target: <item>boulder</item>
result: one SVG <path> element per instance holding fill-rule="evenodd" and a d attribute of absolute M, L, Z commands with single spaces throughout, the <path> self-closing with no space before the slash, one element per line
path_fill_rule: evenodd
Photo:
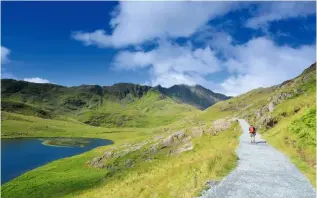
<path fill-rule="evenodd" d="M 203 132 L 204 132 L 203 129 L 196 127 L 195 126 L 192 130 L 192 136 L 194 137 L 198 137 L 202 136 Z"/>
<path fill-rule="evenodd" d="M 185 137 L 185 133 L 183 129 L 182 131 L 179 131 L 173 134 L 175 135 L 173 136 L 177 137 L 178 140 L 180 140 L 184 138 Z"/>
<path fill-rule="evenodd" d="M 190 141 L 192 138 L 191 136 L 188 136 L 180 141 L 184 142 L 182 143 Z"/>
<path fill-rule="evenodd" d="M 277 123 L 277 120 L 271 117 L 273 116 L 269 115 L 267 116 L 265 116 L 260 119 L 259 124 L 265 127 L 266 128 L 270 128 L 274 127 Z"/>
<path fill-rule="evenodd" d="M 186 135 L 184 131 L 185 130 L 180 130 L 182 131 L 178 131 L 169 136 L 164 139 L 163 138 L 162 144 L 162 148 L 169 147 L 174 145 L 178 143 L 187 136 Z"/>
<path fill-rule="evenodd" d="M 171 135 L 169 136 L 162 141 L 162 148 L 168 147 L 173 145 L 174 142 L 173 135 Z"/>
<path fill-rule="evenodd" d="M 101 157 L 96 157 L 94 158 L 90 161 L 89 161 L 85 163 L 92 167 L 99 168 L 103 168 L 104 166 L 104 159 Z"/>
<path fill-rule="evenodd" d="M 233 121 L 232 119 L 228 120 L 224 119 L 219 119 L 217 120 L 212 123 L 213 127 L 214 128 L 216 132 L 228 129 L 231 125 Z"/>
<path fill-rule="evenodd" d="M 107 159 L 112 157 L 114 153 L 112 152 L 114 151 L 108 151 L 104 153 L 103 157 Z"/>
<path fill-rule="evenodd" d="M 194 147 L 192 143 L 193 142 L 189 142 L 185 144 L 184 144 L 178 148 L 172 153 L 174 153 L 178 154 L 186 151 L 192 150 Z"/>

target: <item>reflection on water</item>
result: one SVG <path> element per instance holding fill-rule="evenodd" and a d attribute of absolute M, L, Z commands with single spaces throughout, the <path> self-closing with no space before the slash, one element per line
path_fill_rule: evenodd
<path fill-rule="evenodd" d="M 82 139 L 76 138 L 56 138 L 52 139 L 43 139 L 42 144 L 46 145 L 47 146 L 64 147 L 84 147 L 91 143 L 90 140 L 81 138 Z"/>

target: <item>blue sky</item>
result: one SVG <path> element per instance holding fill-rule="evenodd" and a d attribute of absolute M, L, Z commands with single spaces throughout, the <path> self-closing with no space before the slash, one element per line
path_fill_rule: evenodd
<path fill-rule="evenodd" d="M 264 87 L 274 85 L 297 75 L 315 61 L 316 21 L 315 2 L 148 2 L 1 2 L 1 69 L 2 78 L 12 78 L 41 83 L 49 82 L 69 86 L 84 84 L 109 85 L 120 82 L 128 82 L 169 87 L 175 84 L 200 84 L 212 90 L 229 95 L 237 95 L 258 87 Z"/>

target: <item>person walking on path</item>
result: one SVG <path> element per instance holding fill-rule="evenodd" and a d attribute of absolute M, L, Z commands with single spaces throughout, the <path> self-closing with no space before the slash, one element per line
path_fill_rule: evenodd
<path fill-rule="evenodd" d="M 255 143 L 255 140 L 256 132 L 255 128 L 252 124 L 249 128 L 249 131 L 251 139 L 251 143 Z"/>

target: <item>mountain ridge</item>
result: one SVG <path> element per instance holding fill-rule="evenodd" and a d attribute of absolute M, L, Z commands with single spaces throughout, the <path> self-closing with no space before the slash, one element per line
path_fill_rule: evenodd
<path fill-rule="evenodd" d="M 114 127 L 153 127 L 167 124 L 182 118 L 190 113 L 204 109 L 214 104 L 219 101 L 227 99 L 228 97 L 213 92 L 200 86 L 195 86 L 176 85 L 170 88 L 162 88 L 130 83 L 117 83 L 111 86 L 89 85 L 84 85 L 68 87 L 48 83 L 44 84 L 8 79 L 1 79 L 2 107 L 3 111 L 44 118 L 58 118 L 62 116 L 74 118 L 86 124 L 95 126 Z"/>
<path fill-rule="evenodd" d="M 1 79 L 1 83 L 5 90 L 5 91 L 1 93 L 6 93 L 7 89 L 6 84 L 13 83 L 23 85 L 23 89 L 25 86 L 32 85 L 38 87 L 42 87 L 53 88 L 54 86 L 57 88 L 73 89 L 82 90 L 90 92 L 94 92 L 99 95 L 102 95 L 102 92 L 106 92 L 115 94 L 121 99 L 130 93 L 134 96 L 142 97 L 144 93 L 148 92 L 151 89 L 155 89 L 164 94 L 174 99 L 175 101 L 192 105 L 199 109 L 203 110 L 221 100 L 225 100 L 231 98 L 230 96 L 226 96 L 223 94 L 214 92 L 200 85 L 191 85 L 193 86 L 182 84 L 174 85 L 170 87 L 166 88 L 160 85 L 154 86 L 141 85 L 132 83 L 116 83 L 112 85 L 104 85 L 106 86 L 98 85 L 92 85 L 84 84 L 77 86 L 66 86 L 50 83 L 35 83 L 21 80 L 9 79 Z M 14 90 L 15 92 L 22 91 L 17 89 L 16 85 L 9 90 L 10 92 Z M 201 99 L 197 104 L 193 100 L 198 100 Z M 182 94 L 188 94 L 185 96 Z M 174 93 L 176 90 L 177 94 Z"/>

